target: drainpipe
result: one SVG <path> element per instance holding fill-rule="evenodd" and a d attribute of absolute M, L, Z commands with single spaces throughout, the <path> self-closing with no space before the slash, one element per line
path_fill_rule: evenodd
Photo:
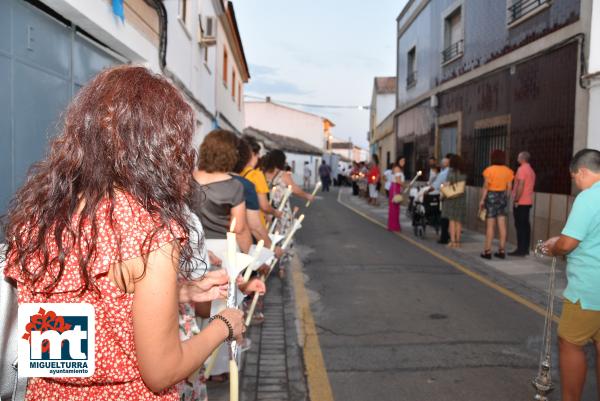
<path fill-rule="evenodd" d="M 184 94 L 193 104 L 199 108 L 201 112 L 211 120 L 215 120 L 215 117 L 204 105 L 185 85 L 177 76 L 168 69 L 167 64 L 167 27 L 168 21 L 167 16 L 167 12 L 163 3 L 161 0 L 144 0 L 146 4 L 147 4 L 155 10 L 158 16 L 159 20 L 159 64 L 162 74 L 171 80 Z"/>

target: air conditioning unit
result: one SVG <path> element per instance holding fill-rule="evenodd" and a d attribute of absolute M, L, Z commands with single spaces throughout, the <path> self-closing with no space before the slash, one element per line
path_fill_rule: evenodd
<path fill-rule="evenodd" d="M 438 96 L 435 94 L 430 97 L 430 107 L 433 108 L 437 108 L 438 106 Z"/>
<path fill-rule="evenodd" d="M 198 42 L 200 46 L 212 46 L 216 44 L 216 21 L 215 17 L 206 17 L 203 22 L 202 15 L 198 15 L 199 19 Z"/>

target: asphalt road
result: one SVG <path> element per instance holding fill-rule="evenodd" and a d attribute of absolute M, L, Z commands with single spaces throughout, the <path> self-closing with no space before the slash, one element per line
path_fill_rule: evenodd
<path fill-rule="evenodd" d="M 306 281 L 326 367 L 336 401 L 458 400 L 463 401 L 504 401 L 531 400 L 534 393 L 529 381 L 536 373 L 543 321 L 541 316 L 501 294 L 485 286 L 398 237 L 377 226 L 337 203 L 336 192 L 330 192 L 313 205 L 298 237 L 298 249 L 303 261 Z M 593 388 L 587 388 L 585 399 L 592 399 Z M 560 395 L 554 394 L 551 399 L 558 400 Z"/>

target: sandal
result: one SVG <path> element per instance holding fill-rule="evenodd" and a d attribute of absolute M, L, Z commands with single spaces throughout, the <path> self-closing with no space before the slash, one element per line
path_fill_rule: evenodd
<path fill-rule="evenodd" d="M 492 259 L 492 255 L 491 250 L 484 250 L 484 252 L 480 254 L 481 257 L 485 259 L 491 260 Z"/>
<path fill-rule="evenodd" d="M 501 258 L 499 259 L 504 259 L 506 258 L 506 254 L 504 249 L 499 249 L 498 252 L 494 253 L 494 257 Z"/>

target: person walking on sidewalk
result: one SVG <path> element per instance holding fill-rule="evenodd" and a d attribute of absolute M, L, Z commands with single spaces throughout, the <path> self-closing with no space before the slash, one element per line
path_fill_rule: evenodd
<path fill-rule="evenodd" d="M 387 227 L 389 231 L 401 231 L 400 218 L 400 214 L 401 204 L 398 202 L 394 202 L 394 197 L 397 195 L 402 196 L 402 188 L 404 184 L 405 178 L 403 171 L 403 168 L 405 164 L 405 160 L 403 157 L 399 157 L 392 170 L 393 174 L 393 182 L 390 189 L 388 200 L 389 200 L 388 207 L 388 223 Z"/>
<path fill-rule="evenodd" d="M 378 166 L 379 162 L 378 155 L 372 155 L 372 160 L 370 164 L 370 167 L 367 178 L 368 180 L 368 188 L 369 196 L 368 203 L 375 206 L 378 206 L 378 191 L 377 187 L 380 180 L 380 170 Z"/>
<path fill-rule="evenodd" d="M 483 172 L 483 176 L 485 180 L 480 203 L 479 208 L 486 211 L 486 230 L 485 247 L 484 251 L 481 255 L 482 258 L 488 259 L 492 258 L 491 248 L 497 222 L 499 234 L 499 250 L 493 255 L 504 260 L 506 256 L 505 247 L 507 235 L 507 217 L 508 195 L 511 191 L 514 174 L 512 170 L 506 166 L 506 155 L 504 151 L 497 149 L 492 151 L 491 156 L 491 166 L 487 167 Z"/>
<path fill-rule="evenodd" d="M 565 226 L 560 236 L 551 238 L 544 243 L 545 252 L 551 256 L 567 256 L 567 286 L 564 292 L 564 302 L 558 328 L 562 401 L 580 401 L 587 373 L 587 361 L 583 346 L 593 340 L 596 350 L 596 369 L 597 385 L 600 385 L 600 207 L 600 151 L 586 148 L 576 153 L 570 165 L 570 172 L 577 188 L 583 191 L 575 199 Z"/>
<path fill-rule="evenodd" d="M 443 200 L 442 218 L 449 220 L 449 227 L 450 241 L 448 245 L 452 248 L 460 248 L 462 227 L 466 220 L 466 197 L 464 192 L 455 197 Z M 448 184 L 455 184 L 466 181 L 466 176 L 464 173 L 464 168 L 463 159 L 457 155 L 451 155 L 449 162 L 449 169 L 447 181 Z"/>
<path fill-rule="evenodd" d="M 513 207 L 515 224 L 517 239 L 517 249 L 508 254 L 512 256 L 525 256 L 529 254 L 531 229 L 530 224 L 530 212 L 533 202 L 533 197 L 536 175 L 529 162 L 530 158 L 529 152 L 524 151 L 519 153 L 518 158 L 519 167 L 516 174 L 513 189 Z"/>
<path fill-rule="evenodd" d="M 431 186 L 432 187 L 430 191 L 426 196 L 440 196 L 440 189 L 442 184 L 446 182 L 448 178 L 450 158 L 452 157 L 452 154 L 447 154 L 442 160 L 442 167 L 441 171 L 437 174 Z M 440 224 L 441 228 L 440 237 L 437 243 L 444 244 L 448 244 L 450 240 L 449 229 L 449 222 L 448 218 L 442 217 L 440 220 Z M 428 199 L 427 202 L 431 202 Z"/>
<path fill-rule="evenodd" d="M 310 181 L 312 174 L 310 166 L 308 161 L 304 161 L 303 180 L 303 186 L 306 191 L 310 188 Z"/>
<path fill-rule="evenodd" d="M 389 197 L 389 192 L 393 182 L 393 179 L 392 164 L 388 164 L 387 169 L 383 172 L 384 184 L 384 188 L 386 193 L 386 197 Z"/>
<path fill-rule="evenodd" d="M 353 166 L 350 172 L 350 176 L 352 187 L 352 192 L 353 196 L 358 196 L 359 194 L 359 188 L 358 183 L 360 172 L 359 166 L 357 162 L 353 162 Z"/>
<path fill-rule="evenodd" d="M 319 175 L 322 183 L 323 191 L 325 192 L 329 192 L 329 188 L 331 183 L 331 169 L 329 165 L 327 165 L 326 161 L 322 159 L 322 163 L 319 169 Z"/>

